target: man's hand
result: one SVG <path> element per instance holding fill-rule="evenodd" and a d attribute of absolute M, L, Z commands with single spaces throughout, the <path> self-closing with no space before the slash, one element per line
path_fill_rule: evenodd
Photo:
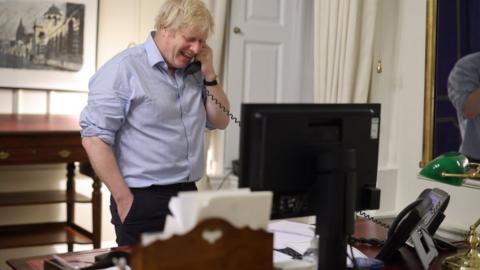
<path fill-rule="evenodd" d="M 98 137 L 82 137 L 82 144 L 87 153 L 94 170 L 98 176 L 107 187 L 111 193 L 117 205 L 117 212 L 122 223 L 123 223 L 132 205 L 133 200 L 133 196 L 128 186 L 124 180 L 118 167 L 118 165 L 111 146 L 104 142 Z"/>
<path fill-rule="evenodd" d="M 213 65 L 213 52 L 211 48 L 206 44 L 205 45 L 196 56 L 196 60 L 200 61 L 202 64 L 201 71 L 207 81 L 211 81 L 216 79 L 216 76 Z"/>
<path fill-rule="evenodd" d="M 115 200 L 117 207 L 117 212 L 119 216 L 121 222 L 124 223 L 125 219 L 129 212 L 133 203 L 133 195 L 130 193 L 128 193 L 127 196 L 122 197 L 117 200 Z"/>

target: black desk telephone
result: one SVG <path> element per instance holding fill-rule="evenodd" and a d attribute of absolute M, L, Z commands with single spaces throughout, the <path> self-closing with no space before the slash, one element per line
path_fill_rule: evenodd
<path fill-rule="evenodd" d="M 410 240 L 412 233 L 424 230 L 432 237 L 445 217 L 444 212 L 449 202 L 449 196 L 445 191 L 435 188 L 433 189 L 426 189 L 419 195 L 417 199 L 402 210 L 391 225 L 388 231 L 388 237 L 382 249 L 376 258 L 385 261 L 390 260 L 400 247 L 404 245 L 406 242 L 411 244 L 412 238 Z"/>

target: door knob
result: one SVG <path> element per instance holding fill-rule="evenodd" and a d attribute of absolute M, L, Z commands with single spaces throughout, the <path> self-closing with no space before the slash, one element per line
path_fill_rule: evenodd
<path fill-rule="evenodd" d="M 378 59 L 376 69 L 378 74 L 382 73 L 382 62 L 383 61 L 379 60 Z"/>
<path fill-rule="evenodd" d="M 233 30 L 234 33 L 237 34 L 241 33 L 241 29 L 238 27 L 234 27 Z"/>

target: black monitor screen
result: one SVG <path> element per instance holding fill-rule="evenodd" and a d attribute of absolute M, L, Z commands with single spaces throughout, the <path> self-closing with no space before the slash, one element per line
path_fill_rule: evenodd
<path fill-rule="evenodd" d="M 248 187 L 252 190 L 271 190 L 274 194 L 272 218 L 282 218 L 314 215 L 316 198 L 314 185 L 321 188 L 322 177 L 329 169 L 341 166 L 337 157 L 341 151 L 353 149 L 355 154 L 355 169 L 356 179 L 355 210 L 376 209 L 379 205 L 379 190 L 375 188 L 377 173 L 380 115 L 380 104 L 242 104 L 242 125 L 240 135 L 240 164 L 239 187 Z"/>

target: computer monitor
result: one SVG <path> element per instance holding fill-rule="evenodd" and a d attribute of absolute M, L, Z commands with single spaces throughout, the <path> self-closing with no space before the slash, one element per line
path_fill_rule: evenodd
<path fill-rule="evenodd" d="M 353 233 L 354 210 L 375 209 L 379 207 L 380 192 L 376 187 L 380 117 L 380 104 L 242 104 L 241 118 L 239 187 L 248 187 L 252 190 L 268 190 L 273 191 L 272 219 L 313 215 L 317 216 L 317 232 L 324 243 L 319 243 L 319 264 L 326 269 L 340 269 L 338 263 L 345 259 L 346 236 Z M 321 262 L 321 257 L 330 257 L 328 262 Z M 343 255 L 337 256 L 338 251 Z M 336 264 L 331 261 L 336 260 Z"/>

